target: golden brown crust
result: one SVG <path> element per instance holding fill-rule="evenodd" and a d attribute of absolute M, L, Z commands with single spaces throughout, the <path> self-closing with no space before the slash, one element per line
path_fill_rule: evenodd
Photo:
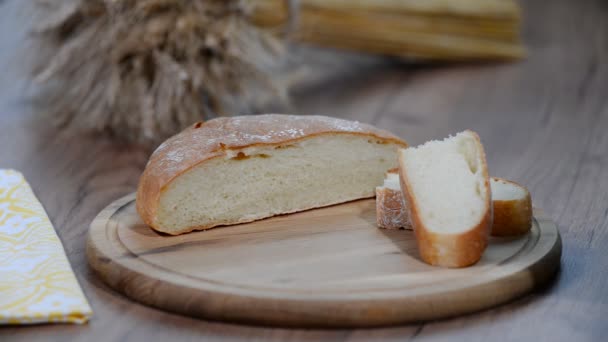
<path fill-rule="evenodd" d="M 407 143 L 390 133 L 367 124 L 322 116 L 268 114 L 236 117 L 224 117 L 193 125 L 160 145 L 152 155 L 140 179 L 137 192 L 136 207 L 144 222 L 157 230 L 156 217 L 161 193 L 173 179 L 199 164 L 213 158 L 225 156 L 245 148 L 255 146 L 278 146 L 321 135 L 347 134 L 368 136 L 383 143 L 394 143 L 407 148 Z"/>
<path fill-rule="evenodd" d="M 396 190 L 384 187 L 376 187 L 376 209 L 377 227 L 385 229 L 412 229 L 409 217 L 409 210 L 404 202 L 401 190 Z"/>
<path fill-rule="evenodd" d="M 494 213 L 492 229 L 492 236 L 514 236 L 526 234 L 531 229 L 532 221 L 532 205 L 530 193 L 525 187 L 515 182 L 500 178 L 494 177 L 495 180 L 504 182 L 519 187 L 525 191 L 526 195 L 523 199 L 507 200 L 494 200 L 493 205 Z"/>
<path fill-rule="evenodd" d="M 420 210 L 411 189 L 410 181 L 403 165 L 402 154 L 399 154 L 400 174 L 401 187 L 404 194 L 404 201 L 410 206 L 410 216 L 420 255 L 423 261 L 431 265 L 447 267 L 464 267 L 472 265 L 480 260 L 487 246 L 492 220 L 492 211 L 490 185 L 485 154 L 478 135 L 474 132 L 468 131 L 474 135 L 476 141 L 479 145 L 482 156 L 483 167 L 482 167 L 487 198 L 485 212 L 479 223 L 469 230 L 460 234 L 443 234 L 435 233 L 427 229 L 421 219 Z"/>
<path fill-rule="evenodd" d="M 388 188 L 381 186 L 376 188 L 376 211 L 377 227 L 385 229 L 412 229 L 411 222 L 409 215 L 409 210 L 404 200 L 402 191 Z M 393 168 L 386 172 L 385 179 L 390 174 L 399 174 L 399 168 Z"/>

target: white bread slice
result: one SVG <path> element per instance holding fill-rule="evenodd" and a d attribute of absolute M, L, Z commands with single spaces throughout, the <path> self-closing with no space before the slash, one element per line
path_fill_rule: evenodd
<path fill-rule="evenodd" d="M 523 186 L 512 181 L 496 177 L 491 177 L 490 181 L 492 197 L 493 213 L 493 221 L 491 235 L 496 236 L 515 236 L 527 233 L 531 229 L 532 211 L 530 192 Z M 398 169 L 392 169 L 388 171 L 383 186 L 376 187 L 376 200 L 377 224 L 379 228 L 390 229 L 412 229 L 409 211 L 405 206 L 399 182 Z"/>
<path fill-rule="evenodd" d="M 405 142 L 388 132 L 362 123 L 319 116 L 309 116 L 269 114 L 214 119 L 204 123 L 198 123 L 165 142 L 152 155 L 140 180 L 137 195 L 137 209 L 144 222 L 155 230 L 173 235 L 225 225 L 248 222 L 276 215 L 301 211 L 374 196 L 374 188 L 382 183 L 386 169 L 397 167 L 397 149 L 408 146 Z"/>
<path fill-rule="evenodd" d="M 409 216 L 409 210 L 404 201 L 399 179 L 398 168 L 394 168 L 387 172 L 382 186 L 376 187 L 376 215 L 378 227 L 386 229 L 411 229 L 411 222 Z"/>
<path fill-rule="evenodd" d="M 493 204 L 493 215 L 492 236 L 513 236 L 525 234 L 531 229 L 532 223 L 532 205 L 530 193 L 524 186 L 514 182 L 492 176 L 491 185 Z"/>
<path fill-rule="evenodd" d="M 492 213 L 490 185 L 484 149 L 477 134 L 468 130 L 441 141 L 431 141 L 415 148 L 401 149 L 399 154 L 400 178 L 405 200 L 410 207 L 412 224 L 416 236 L 420 257 L 428 264 L 447 267 L 465 267 L 476 263 L 481 257 L 487 245 L 491 227 Z"/>

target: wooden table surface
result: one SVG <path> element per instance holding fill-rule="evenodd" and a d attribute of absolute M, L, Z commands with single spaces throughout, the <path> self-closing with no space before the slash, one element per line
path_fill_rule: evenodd
<path fill-rule="evenodd" d="M 148 155 L 142 148 L 118 144 L 104 138 L 68 135 L 52 128 L 26 100 L 22 73 L 16 65 L 28 56 L 13 54 L 23 42 L 24 31 L 16 0 L 0 1 L 0 167 L 17 169 L 23 172 L 54 223 L 81 284 L 96 314 L 88 325 L 49 325 L 0 328 L 1 341 L 178 341 L 201 340 L 232 341 L 393 341 L 409 339 L 489 341 L 500 340 L 522 341 L 527 340 L 576 341 L 605 339 L 608 333 L 608 1 L 583 0 L 525 1 L 525 40 L 530 51 L 527 60 L 510 64 L 409 66 L 387 63 L 365 68 L 354 68 L 337 78 L 296 93 L 294 111 L 301 113 L 319 113 L 369 122 L 391 130 L 415 144 L 469 128 L 478 131 L 485 145 L 491 174 L 515 180 L 530 188 L 535 206 L 542 208 L 557 222 L 564 245 L 561 268 L 553 285 L 507 305 L 467 316 L 421 324 L 369 330 L 302 330 L 278 329 L 202 321 L 164 312 L 135 303 L 109 289 L 92 274 L 86 263 L 84 248 L 89 223 L 98 212 L 111 201 L 134 190 Z"/>

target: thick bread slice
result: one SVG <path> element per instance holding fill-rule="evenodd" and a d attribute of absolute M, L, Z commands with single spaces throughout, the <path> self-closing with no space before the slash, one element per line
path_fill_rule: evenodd
<path fill-rule="evenodd" d="M 530 193 L 525 187 L 517 183 L 496 177 L 491 178 L 491 184 L 493 204 L 493 215 L 492 236 L 513 236 L 525 234 L 531 229 L 532 221 L 532 205 Z"/>
<path fill-rule="evenodd" d="M 527 233 L 531 229 L 532 211 L 530 192 L 523 186 L 512 181 L 496 177 L 491 177 L 490 181 L 492 197 L 493 213 L 493 221 L 491 235 L 496 236 L 515 236 Z M 388 171 L 383 186 L 376 187 L 376 202 L 377 222 L 378 228 L 391 229 L 412 229 L 409 211 L 405 206 L 405 204 L 399 183 L 395 188 L 395 182 L 399 182 L 398 169 L 392 169 Z"/>
<path fill-rule="evenodd" d="M 374 196 L 375 187 L 381 184 L 386 170 L 397 166 L 397 149 L 408 146 L 405 142 L 388 132 L 362 123 L 320 116 L 306 116 L 270 114 L 262 115 L 212 119 L 205 123 L 198 123 L 163 143 L 152 155 L 140 180 L 137 195 L 137 209 L 144 222 L 155 230 L 174 235 L 224 225 L 248 222 L 280 214 L 290 213 Z"/>
<path fill-rule="evenodd" d="M 487 245 L 492 218 L 491 194 L 485 154 L 481 143 L 477 134 L 471 131 L 465 131 L 442 141 L 432 141 L 415 148 L 402 149 L 399 154 L 400 178 L 405 200 L 411 208 L 411 218 L 421 258 L 428 264 L 449 267 L 464 267 L 476 263 L 481 257 Z"/>
<path fill-rule="evenodd" d="M 394 168 L 387 172 L 382 186 L 376 187 L 376 210 L 377 226 L 386 229 L 411 229 L 411 223 L 409 215 L 409 210 L 404 202 L 399 179 L 398 168 Z"/>

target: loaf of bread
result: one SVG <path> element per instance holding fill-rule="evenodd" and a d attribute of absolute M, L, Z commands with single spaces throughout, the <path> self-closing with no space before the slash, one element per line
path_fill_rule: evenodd
<path fill-rule="evenodd" d="M 493 211 L 493 219 L 491 235 L 496 236 L 515 236 L 525 234 L 531 229 L 532 213 L 531 199 L 529 191 L 521 185 L 511 181 L 496 177 L 491 177 L 490 183 Z M 388 171 L 383 185 L 376 188 L 376 204 L 377 224 L 379 228 L 388 229 L 412 229 L 409 213 L 409 209 L 406 208 L 399 182 L 398 169 L 392 169 Z"/>
<path fill-rule="evenodd" d="M 476 263 L 482 256 L 487 244 L 491 226 L 492 214 L 490 184 L 484 150 L 477 134 L 471 131 L 465 131 L 442 141 L 430 141 L 418 147 L 402 149 L 399 154 L 401 188 L 404 194 L 404 200 L 410 208 L 410 216 L 421 258 L 428 264 L 447 267 L 464 267 Z"/>
<path fill-rule="evenodd" d="M 407 146 L 406 142 L 388 132 L 362 123 L 321 116 L 304 116 L 269 114 L 214 119 L 204 123 L 197 123 L 163 143 L 152 155 L 141 177 L 137 193 L 137 209 L 144 222 L 155 230 L 173 235 L 225 225 L 248 222 L 277 215 L 296 212 L 374 196 L 374 188 L 382 183 L 386 170 L 397 166 L 397 150 Z"/>

